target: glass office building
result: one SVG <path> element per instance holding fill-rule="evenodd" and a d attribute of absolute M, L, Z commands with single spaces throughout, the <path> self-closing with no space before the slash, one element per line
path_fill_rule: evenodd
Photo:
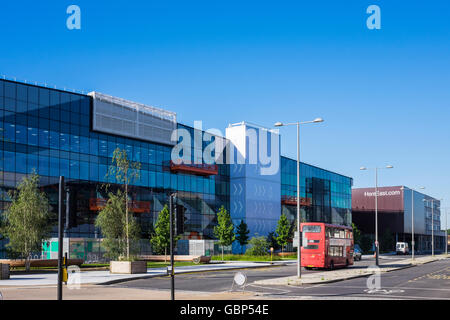
<path fill-rule="evenodd" d="M 352 221 L 351 210 L 352 178 L 342 175 L 304 163 L 300 163 L 300 186 L 301 208 L 301 217 L 304 222 L 313 222 L 317 221 L 334 224 L 350 226 Z M 296 195 L 297 197 L 297 161 L 286 157 L 281 157 L 281 196 L 282 210 L 292 222 L 296 218 L 297 214 Z"/>
<path fill-rule="evenodd" d="M 86 95 L 8 80 L 0 80 L 0 211 L 4 212 L 11 200 L 7 191 L 14 189 L 26 175 L 35 171 L 39 174 L 41 187 L 48 195 L 51 210 L 56 220 L 58 204 L 58 178 L 63 175 L 70 195 L 69 207 L 71 228 L 65 231 L 65 236 L 72 238 L 101 238 L 101 232 L 95 226 L 95 219 L 107 196 L 102 184 L 115 182 L 105 176 L 112 161 L 113 151 L 118 147 L 125 150 L 130 158 L 141 163 L 140 178 L 132 183 L 130 194 L 133 214 L 139 222 L 143 239 L 147 240 L 158 215 L 172 193 L 177 191 L 179 205 L 184 214 L 184 232 L 181 239 L 190 240 L 197 239 L 201 240 L 214 239 L 213 228 L 216 223 L 216 213 L 222 205 L 234 215 L 230 198 L 230 172 L 233 167 L 227 164 L 207 165 L 177 165 L 171 162 L 171 152 L 175 143 L 170 142 L 167 134 L 174 128 L 185 129 L 194 135 L 194 128 L 176 122 L 176 117 L 170 112 L 95 93 Z M 322 221 L 349 225 L 351 220 L 350 201 L 352 179 L 312 166 L 302 164 L 302 197 L 312 202 L 302 208 L 308 221 Z M 295 161 L 281 157 L 281 181 L 273 192 L 281 203 L 281 211 L 287 213 L 291 220 L 296 208 L 289 203 L 290 196 L 296 196 Z M 0 242 L 0 257 L 5 257 L 5 238 Z M 192 149 L 191 153 L 192 161 L 197 153 L 194 149 L 195 143 L 191 143 Z M 202 142 L 200 151 L 204 150 L 208 143 Z M 274 217 L 280 214 L 280 207 L 274 211 Z M 56 224 L 52 236 L 56 237 Z"/>

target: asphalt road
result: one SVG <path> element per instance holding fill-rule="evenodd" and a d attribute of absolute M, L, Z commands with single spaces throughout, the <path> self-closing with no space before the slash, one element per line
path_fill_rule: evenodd
<path fill-rule="evenodd" d="M 380 281 L 380 287 L 370 290 L 367 285 L 368 277 L 352 279 L 333 283 L 307 286 L 301 287 L 289 287 L 265 288 L 267 295 L 282 296 L 285 298 L 301 297 L 305 299 L 321 298 L 322 299 L 443 299 L 450 300 L 450 259 L 447 259 L 409 268 L 403 269 L 381 274 Z M 273 291 L 278 288 L 278 292 Z M 284 288 L 285 292 L 281 291 Z"/>
<path fill-rule="evenodd" d="M 255 285 L 251 283 L 258 280 L 295 275 L 297 270 L 295 264 L 273 267 L 253 269 L 245 269 L 239 270 L 247 275 L 248 283 L 245 289 L 265 298 L 278 299 L 376 299 L 450 299 L 450 259 L 447 259 L 414 267 L 381 274 L 379 288 L 373 288 L 370 292 L 367 286 L 367 277 L 346 280 L 328 284 L 296 286 L 271 286 Z M 234 275 L 237 271 L 206 272 L 177 275 L 175 279 L 176 290 L 204 292 L 221 292 L 230 290 Z M 148 279 L 135 280 L 117 284 L 112 286 L 129 288 L 170 290 L 170 282 L 168 277 L 157 277 Z M 353 268 L 364 268 L 374 263 L 374 258 L 367 258 L 356 262 Z M 407 259 L 407 257 L 386 257 L 380 261 L 385 264 L 390 260 Z M 314 270 L 303 270 L 304 273 L 319 272 Z"/>

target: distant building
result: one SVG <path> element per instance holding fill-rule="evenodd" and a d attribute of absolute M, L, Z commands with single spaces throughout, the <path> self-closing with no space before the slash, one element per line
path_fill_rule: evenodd
<path fill-rule="evenodd" d="M 378 235 L 379 239 L 388 228 L 394 236 L 396 241 L 408 242 L 411 248 L 412 222 L 412 193 L 414 193 L 414 230 L 415 250 L 422 252 L 430 252 L 432 247 L 431 244 L 432 226 L 434 230 L 434 252 L 445 251 L 445 232 L 441 231 L 440 216 L 440 201 L 417 191 L 413 191 L 409 188 L 400 186 L 378 187 Z M 352 220 L 361 231 L 366 234 L 374 234 L 375 226 L 375 188 L 356 188 L 352 190 Z M 422 201 L 425 200 L 433 200 L 434 208 L 432 209 L 432 201 Z M 432 222 L 432 212 L 434 220 Z"/>

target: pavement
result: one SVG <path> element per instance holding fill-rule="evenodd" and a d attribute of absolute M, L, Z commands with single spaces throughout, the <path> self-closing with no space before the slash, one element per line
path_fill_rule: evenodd
<path fill-rule="evenodd" d="M 399 259 L 398 257 L 386 256 L 382 257 L 379 267 L 373 266 L 363 267 L 357 268 L 357 267 L 338 269 L 330 271 L 326 271 L 304 274 L 300 279 L 296 276 L 280 277 L 255 281 L 254 284 L 267 285 L 295 285 L 314 284 L 334 282 L 349 279 L 368 276 L 378 272 L 388 272 L 411 267 L 422 264 L 445 259 L 449 257 L 445 255 L 436 255 L 434 256 L 428 256 L 416 257 L 412 262 L 412 259 L 405 258 Z"/>
<path fill-rule="evenodd" d="M 88 284 L 110 284 L 139 279 L 143 279 L 147 278 L 165 276 L 167 275 L 167 268 L 148 268 L 146 274 L 112 274 L 108 271 L 104 270 L 100 271 L 81 271 L 79 275 L 79 284 L 83 285 Z M 287 261 L 282 263 L 276 263 L 246 262 L 238 262 L 206 264 L 202 264 L 190 266 L 175 267 L 175 274 L 179 274 L 197 272 L 220 271 L 227 270 L 268 267 L 283 264 L 294 263 L 291 261 Z M 55 285 L 57 282 L 57 273 L 50 273 L 25 274 L 12 274 L 8 280 L 0 280 L 0 288 L 10 286 L 42 286 Z"/>

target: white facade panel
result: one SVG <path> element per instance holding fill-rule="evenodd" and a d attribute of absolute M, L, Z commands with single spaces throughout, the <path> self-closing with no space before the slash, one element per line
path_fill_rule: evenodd
<path fill-rule="evenodd" d="M 175 145 L 177 141 L 171 141 L 172 132 L 177 128 L 176 113 L 141 104 L 95 92 L 92 92 L 88 94 L 93 97 L 93 129 L 97 131 L 154 142 Z"/>

